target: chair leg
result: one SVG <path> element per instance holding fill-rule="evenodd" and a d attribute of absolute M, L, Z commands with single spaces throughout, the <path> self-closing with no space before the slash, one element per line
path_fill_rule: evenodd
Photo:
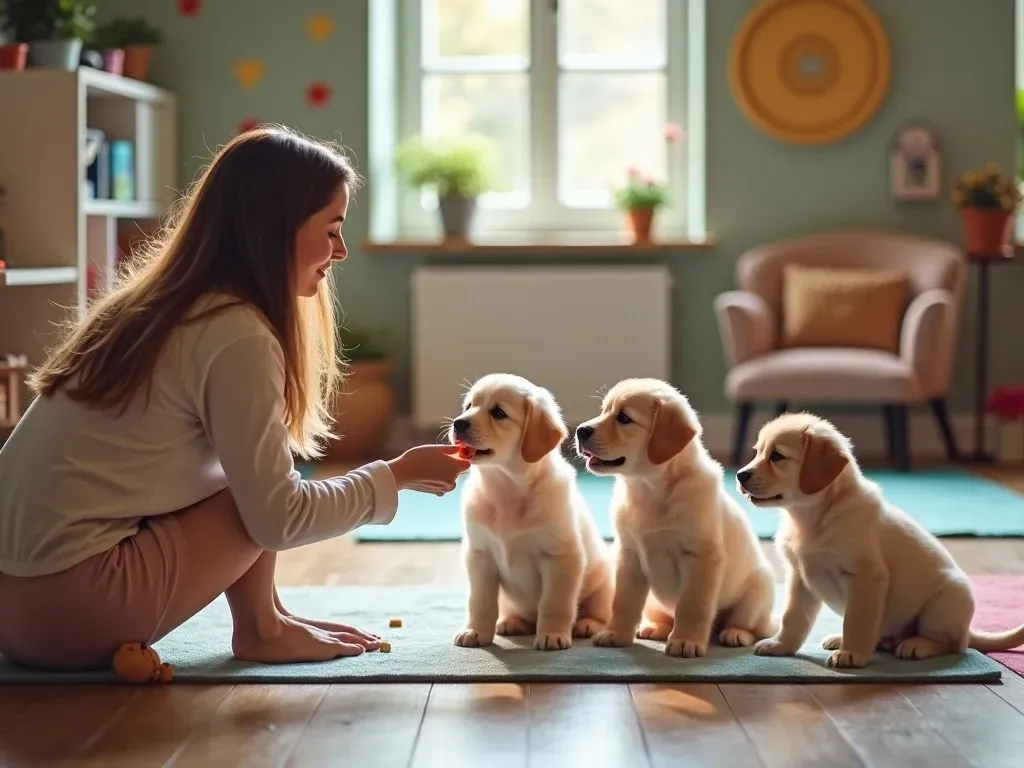
<path fill-rule="evenodd" d="M 779 401 L 777 405 L 776 414 L 778 416 L 780 416 L 788 411 L 790 405 L 785 401 Z"/>
<path fill-rule="evenodd" d="M 738 468 L 743 465 L 742 459 L 744 448 L 746 444 L 746 435 L 749 423 L 753 410 L 753 404 L 749 402 L 742 402 L 737 405 L 733 444 L 732 459 L 732 463 L 733 467 Z"/>
<path fill-rule="evenodd" d="M 951 423 L 947 403 L 945 398 L 936 398 L 929 401 L 929 405 L 939 428 L 944 444 L 946 450 L 947 458 L 950 462 L 955 462 L 959 460 L 959 453 Z"/>
<path fill-rule="evenodd" d="M 886 460 L 891 463 L 895 463 L 896 459 L 895 426 L 894 419 L 893 406 L 886 404 L 882 406 L 882 411 L 884 426 L 885 440 Z"/>
<path fill-rule="evenodd" d="M 892 432 L 891 444 L 894 463 L 899 470 L 904 472 L 910 470 L 909 447 L 909 430 L 908 407 L 904 404 L 889 405 L 891 416 Z"/>

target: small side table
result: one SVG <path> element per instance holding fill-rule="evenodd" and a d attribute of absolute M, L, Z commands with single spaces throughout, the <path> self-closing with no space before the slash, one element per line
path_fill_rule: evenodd
<path fill-rule="evenodd" d="M 979 253 L 969 252 L 967 256 L 968 260 L 978 265 L 979 280 L 978 287 L 978 304 L 976 312 L 976 332 L 975 411 L 975 433 L 973 454 L 966 457 L 967 461 L 978 463 L 994 463 L 996 457 L 986 450 L 985 409 L 988 386 L 987 381 L 989 349 L 989 266 L 994 263 L 1006 263 L 1014 257 L 1014 245 L 1008 245 L 999 251 L 991 253 Z"/>

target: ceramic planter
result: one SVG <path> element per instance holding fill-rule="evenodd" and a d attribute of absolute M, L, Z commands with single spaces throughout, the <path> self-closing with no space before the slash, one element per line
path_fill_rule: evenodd
<path fill-rule="evenodd" d="M 125 50 L 120 48 L 106 49 L 101 52 L 104 71 L 121 76 L 124 72 Z"/>
<path fill-rule="evenodd" d="M 643 244 L 651 242 L 651 233 L 655 212 L 655 208 L 633 208 L 626 211 L 631 236 L 634 244 Z"/>
<path fill-rule="evenodd" d="M 969 254 L 986 255 L 998 254 L 1011 242 L 1014 210 L 974 208 L 968 207 L 961 209 L 960 213 L 964 237 L 964 248 Z"/>
<path fill-rule="evenodd" d="M 28 66 L 36 68 L 58 69 L 68 71 L 77 71 L 79 64 L 83 45 L 82 40 L 76 39 L 56 40 L 34 41 L 29 43 Z"/>
<path fill-rule="evenodd" d="M 29 46 L 24 43 L 9 43 L 4 45 L 0 45 L 0 70 L 23 70 L 26 66 Z"/>
<path fill-rule="evenodd" d="M 129 45 L 124 47 L 123 70 L 123 74 L 127 77 L 141 81 L 146 81 L 148 77 L 151 57 L 153 48 L 149 45 Z"/>
<path fill-rule="evenodd" d="M 464 240 L 468 239 L 476 209 L 476 198 L 467 198 L 451 195 L 440 198 L 439 204 L 445 240 L 452 239 Z"/>
<path fill-rule="evenodd" d="M 331 442 L 325 451 L 327 458 L 337 461 L 358 461 L 382 456 L 391 433 L 396 409 L 396 397 L 390 378 L 395 366 L 388 358 L 358 360 L 351 362 L 341 393 L 336 395 L 333 406 L 334 432 L 341 437 Z"/>

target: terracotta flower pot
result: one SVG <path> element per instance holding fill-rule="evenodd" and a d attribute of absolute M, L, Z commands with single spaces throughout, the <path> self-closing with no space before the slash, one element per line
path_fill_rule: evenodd
<path fill-rule="evenodd" d="M 634 208 L 627 210 L 627 215 L 630 231 L 634 244 L 650 243 L 651 239 L 651 230 L 655 212 L 655 208 Z"/>
<path fill-rule="evenodd" d="M 153 48 L 149 45 L 129 45 L 124 48 L 123 74 L 127 77 L 141 81 L 146 81 L 148 77 L 150 62 Z"/>
<path fill-rule="evenodd" d="M 24 70 L 26 66 L 29 46 L 25 43 L 11 43 L 0 46 L 0 70 Z"/>
<path fill-rule="evenodd" d="M 389 359 L 365 359 L 351 362 L 348 376 L 333 404 L 334 430 L 340 437 L 325 448 L 326 458 L 337 461 L 361 461 L 374 458 L 381 458 L 390 435 L 395 416 L 395 395 L 390 379 L 394 366 Z"/>
<path fill-rule="evenodd" d="M 964 236 L 964 247 L 968 254 L 990 255 L 1000 253 L 1011 241 L 1014 211 L 1010 210 L 974 208 L 968 207 L 960 210 Z"/>

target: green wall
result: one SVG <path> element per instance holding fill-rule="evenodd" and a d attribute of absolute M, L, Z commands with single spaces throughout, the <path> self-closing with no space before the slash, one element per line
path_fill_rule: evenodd
<path fill-rule="evenodd" d="M 744 250 L 773 239 L 835 227 L 878 226 L 955 240 L 960 237 L 956 211 L 948 201 L 926 206 L 897 206 L 888 195 L 887 145 L 904 121 L 920 119 L 932 124 L 943 147 L 946 183 L 965 169 L 995 161 L 1007 170 L 1013 167 L 1016 129 L 1014 107 L 1014 1 L 869 0 L 887 31 L 894 56 L 890 98 L 873 121 L 850 139 L 826 148 L 803 149 L 779 144 L 748 125 L 732 100 L 727 83 L 728 52 L 732 36 L 754 0 L 708 0 L 708 224 L 719 245 L 714 250 L 669 257 L 677 278 L 675 381 L 703 412 L 721 412 L 729 408 L 721 391 L 725 364 L 710 300 L 715 294 L 732 286 L 734 261 Z M 171 0 L 101 0 L 101 18 L 142 12 L 166 31 L 168 41 L 154 56 L 152 80 L 180 94 L 183 181 L 190 179 L 247 116 L 282 122 L 320 137 L 341 138 L 365 169 L 367 152 L 367 0 L 206 0 L 198 18 L 182 18 Z M 408 276 L 421 257 L 410 255 L 371 255 L 360 251 L 369 220 L 365 192 L 355 203 L 347 229 L 351 255 L 341 275 L 342 300 L 351 324 L 385 329 L 399 366 L 398 386 L 403 407 L 408 401 Z M 999 266 L 993 280 L 991 383 L 1024 382 L 1024 361 L 1019 341 L 1024 270 L 1015 264 Z M 972 405 L 974 310 L 972 274 L 965 311 L 954 396 L 954 410 L 966 410 Z M 262 58 L 267 66 L 261 84 L 251 91 L 241 90 L 232 71 L 234 60 Z M 317 12 L 334 16 L 335 32 L 322 46 L 314 46 L 305 35 L 304 20 Z M 328 106 L 314 111 L 304 103 L 304 86 L 315 79 L 331 83 L 334 97 Z"/>

